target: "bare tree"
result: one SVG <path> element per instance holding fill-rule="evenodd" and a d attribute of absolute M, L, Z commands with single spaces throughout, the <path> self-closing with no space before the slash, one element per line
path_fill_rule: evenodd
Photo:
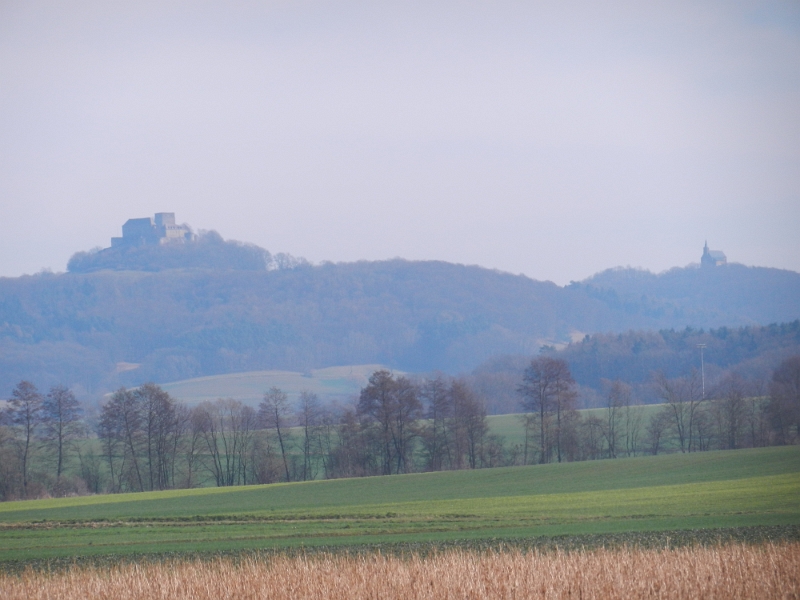
<path fill-rule="evenodd" d="M 361 390 L 357 408 L 357 416 L 369 419 L 377 425 L 381 444 L 382 474 L 391 474 L 394 460 L 392 437 L 392 426 L 396 400 L 395 395 L 395 383 L 392 374 L 384 369 L 373 373 L 367 386 Z"/>
<path fill-rule="evenodd" d="M 608 454 L 609 458 L 617 458 L 618 448 L 618 441 L 622 425 L 623 411 L 625 407 L 630 406 L 630 399 L 631 391 L 630 386 L 617 379 L 612 382 L 604 381 L 607 388 L 606 399 L 607 406 L 604 430 Z"/>
<path fill-rule="evenodd" d="M 102 406 L 98 434 L 102 441 L 112 478 L 113 491 L 122 491 L 126 489 L 133 491 L 144 491 L 145 487 L 140 463 L 144 444 L 141 411 L 136 396 L 132 391 L 121 388 Z"/>
<path fill-rule="evenodd" d="M 394 378 L 388 370 L 375 371 L 370 378 L 367 386 L 361 390 L 357 408 L 357 415 L 375 426 L 380 445 L 382 474 L 409 472 L 411 465 L 409 458 L 413 440 L 418 434 L 417 422 L 423 411 L 414 384 L 405 377 Z"/>
<path fill-rule="evenodd" d="M 450 428 L 453 433 L 453 453 L 456 459 L 456 468 L 463 468 L 463 461 L 466 457 L 468 467 L 472 469 L 482 466 L 484 445 L 488 431 L 485 406 L 466 384 L 463 380 L 453 380 L 449 392 L 453 409 L 453 416 Z"/>
<path fill-rule="evenodd" d="M 673 416 L 668 410 L 661 410 L 652 416 L 646 428 L 647 440 L 649 444 L 649 450 L 652 455 L 657 455 L 661 449 L 664 438 L 671 424 Z"/>
<path fill-rule="evenodd" d="M 745 403 L 745 427 L 747 443 L 748 447 L 761 447 L 766 446 L 769 442 L 770 433 L 769 414 L 768 408 L 769 404 L 769 400 L 765 395 L 765 390 L 767 387 L 767 382 L 760 378 L 750 382 Z"/>
<path fill-rule="evenodd" d="M 241 405 L 239 412 L 238 420 L 236 424 L 239 441 L 237 445 L 238 461 L 237 485 L 246 485 L 253 482 L 247 478 L 253 469 L 249 462 L 253 455 L 252 450 L 255 438 L 255 433 L 258 428 L 258 418 L 257 413 L 251 406 Z"/>
<path fill-rule="evenodd" d="M 149 490 L 166 489 L 171 486 L 171 476 L 174 471 L 173 467 L 176 459 L 176 446 L 179 433 L 179 422 L 177 416 L 177 404 L 166 391 L 152 383 L 147 383 L 136 389 L 133 394 L 141 414 L 141 422 L 143 429 L 143 442 L 147 461 L 149 484 Z"/>
<path fill-rule="evenodd" d="M 611 458 L 616 458 L 622 454 L 629 456 L 635 456 L 638 450 L 642 424 L 642 407 L 633 405 L 631 386 L 619 380 L 609 381 L 603 379 L 603 384 L 606 389 L 606 415 L 603 432 L 603 436 L 606 441 L 607 455 Z"/>
<path fill-rule="evenodd" d="M 72 448 L 72 443 L 83 434 L 84 428 L 81 419 L 81 408 L 79 402 L 70 390 L 63 386 L 55 386 L 49 391 L 42 404 L 42 428 L 44 445 L 55 454 L 56 470 L 56 481 L 61 479 L 68 451 Z"/>
<path fill-rule="evenodd" d="M 274 447 L 271 440 L 264 430 L 253 436 L 253 443 L 250 452 L 250 478 L 254 484 L 264 484 L 273 483 L 281 479 L 281 471 L 280 458 L 276 455 Z"/>
<path fill-rule="evenodd" d="M 409 379 L 405 377 L 398 377 L 395 381 L 395 389 L 396 399 L 394 406 L 393 422 L 391 427 L 395 458 L 395 473 L 406 473 L 413 470 L 412 454 L 414 441 L 419 435 L 419 429 L 418 422 L 422 415 L 422 406 L 417 393 L 416 385 Z"/>
<path fill-rule="evenodd" d="M 524 438 L 522 450 L 523 460 L 523 465 L 528 465 L 530 461 L 529 457 L 533 452 L 532 447 L 534 443 L 532 439 L 534 433 L 537 427 L 536 426 L 539 421 L 539 415 L 536 413 L 528 412 L 524 412 L 517 415 L 517 418 L 523 427 L 524 434 Z"/>
<path fill-rule="evenodd" d="M 496 434 L 485 434 L 481 443 L 482 452 L 481 459 L 481 468 L 493 468 L 507 466 L 513 463 L 506 454 L 505 441 L 503 436 Z"/>
<path fill-rule="evenodd" d="M 535 421 L 539 428 L 540 463 L 549 462 L 552 450 L 555 449 L 557 460 L 561 462 L 563 455 L 563 441 L 567 428 L 574 427 L 574 415 L 577 398 L 574 382 L 565 361 L 547 356 L 541 356 L 534 359 L 525 371 L 522 385 L 517 389 L 522 396 L 523 411 L 537 415 Z"/>
<path fill-rule="evenodd" d="M 136 395 L 131 391 L 122 389 L 112 396 L 112 402 L 117 404 L 117 415 L 121 422 L 121 429 L 126 456 L 132 468 L 130 472 L 135 478 L 137 492 L 145 490 L 140 462 L 141 450 L 143 443 L 141 412 Z"/>
<path fill-rule="evenodd" d="M 603 454 L 603 440 L 607 424 L 604 420 L 595 415 L 591 415 L 581 421 L 581 455 L 584 460 L 596 460 L 602 458 Z"/>
<path fill-rule="evenodd" d="M 728 373 L 723 378 L 715 390 L 714 415 L 719 436 L 723 446 L 729 449 L 735 449 L 742 446 L 742 433 L 744 428 L 747 410 L 747 382 L 739 375 L 735 373 Z"/>
<path fill-rule="evenodd" d="M 90 446 L 83 452 L 79 446 L 75 448 L 78 456 L 80 472 L 81 477 L 90 493 L 99 494 L 103 491 L 102 483 L 104 478 L 103 477 L 101 466 L 102 461 L 101 457 L 97 455 L 93 447 Z"/>
<path fill-rule="evenodd" d="M 136 491 L 168 489 L 176 486 L 176 465 L 185 433 L 191 430 L 191 415 L 187 409 L 156 384 L 148 383 L 129 391 L 122 387 L 102 406 L 97 432 L 102 444 L 103 454 L 108 465 L 111 483 L 111 491 L 117 492 L 125 490 Z M 195 429 L 193 452 L 188 464 L 190 482 L 193 474 L 195 449 L 198 433 Z"/>
<path fill-rule="evenodd" d="M 31 458 L 33 453 L 35 436 L 41 421 L 41 414 L 43 399 L 33 383 L 23 380 L 12 390 L 12 396 L 8 402 L 8 419 L 14 432 L 14 441 L 19 459 L 22 478 L 23 494 L 26 498 L 28 494 L 29 477 Z"/>
<path fill-rule="evenodd" d="M 554 402 L 555 410 L 556 455 L 559 463 L 566 457 L 565 453 L 568 447 L 574 448 L 575 444 L 571 442 L 576 436 L 575 426 L 579 418 L 577 411 L 577 394 L 574 381 L 565 362 L 562 361 L 564 365 L 556 372 Z"/>
<path fill-rule="evenodd" d="M 324 476 L 327 479 L 335 477 L 335 458 L 337 434 L 337 422 L 333 413 L 329 408 L 322 411 L 320 418 L 320 423 L 317 429 L 317 437 Z"/>
<path fill-rule="evenodd" d="M 504 464 L 506 460 L 501 436 L 489 436 L 485 402 L 473 390 L 465 378 L 447 380 L 440 375 L 421 384 L 420 393 L 425 400 L 428 407 L 426 414 L 427 422 L 422 428 L 422 437 L 426 460 L 426 467 L 431 470 L 473 468 Z"/>
<path fill-rule="evenodd" d="M 677 435 L 682 453 L 695 451 L 694 443 L 696 428 L 695 419 L 702 400 L 700 380 L 696 371 L 692 370 L 691 374 L 688 378 L 668 379 L 663 372 L 656 372 L 653 380 L 655 393 L 666 403 L 667 409 L 673 417 L 672 424 Z"/>
<path fill-rule="evenodd" d="M 693 422 L 694 432 L 694 451 L 709 451 L 715 442 L 715 428 L 714 417 L 709 402 L 706 402 L 697 409 Z"/>
<path fill-rule="evenodd" d="M 189 410 L 182 406 L 181 410 L 184 414 L 181 418 L 186 421 L 183 430 L 186 433 L 182 437 L 184 444 L 183 449 L 185 470 L 184 488 L 193 488 L 196 484 L 195 475 L 198 469 L 198 464 L 202 468 L 200 461 L 201 451 L 204 440 L 204 434 L 207 416 L 204 407 L 195 407 Z"/>
<path fill-rule="evenodd" d="M 337 441 L 333 450 L 330 454 L 329 467 L 333 477 L 355 477 L 384 474 L 385 462 L 383 458 L 384 446 L 373 422 L 360 418 L 356 409 L 346 408 L 341 414 L 336 427 L 336 436 Z"/>
<path fill-rule="evenodd" d="M 266 428 L 275 430 L 279 443 L 285 474 L 285 481 L 291 481 L 287 453 L 291 441 L 291 437 L 287 429 L 289 424 L 288 420 L 291 413 L 291 409 L 287 394 L 277 387 L 272 387 L 265 395 L 259 406 L 258 419 Z"/>
<path fill-rule="evenodd" d="M 0 500 L 10 500 L 19 497 L 22 490 L 21 473 L 19 466 L 19 455 L 15 446 L 15 442 L 12 431 L 9 426 L 8 414 L 0 411 Z"/>
<path fill-rule="evenodd" d="M 119 420 L 116 413 L 116 407 L 111 401 L 101 406 L 100 418 L 97 427 L 97 434 L 101 443 L 102 455 L 107 462 L 110 479 L 109 492 L 114 493 L 121 491 L 122 485 L 122 475 L 123 465 L 120 465 L 118 457 L 122 443 L 122 434 Z"/>
<path fill-rule="evenodd" d="M 795 355 L 783 361 L 774 372 L 769 385 L 769 403 L 767 407 L 776 443 L 781 444 L 796 443 L 800 437 L 800 355 Z"/>
<path fill-rule="evenodd" d="M 427 422 L 422 431 L 423 445 L 426 457 L 426 466 L 428 470 L 437 471 L 442 470 L 446 464 L 452 463 L 451 433 L 449 425 L 452 415 L 452 398 L 448 391 L 447 382 L 441 374 L 434 378 L 426 380 L 420 385 L 420 397 L 427 407 L 425 415 Z"/>
<path fill-rule="evenodd" d="M 214 478 L 216 485 L 220 487 L 228 485 L 230 469 L 231 454 L 228 450 L 227 434 L 224 416 L 221 412 L 219 404 L 206 401 L 195 407 L 195 417 L 203 438 L 207 455 L 205 466 Z"/>
<path fill-rule="evenodd" d="M 550 454 L 551 422 L 553 387 L 552 379 L 550 375 L 551 363 L 554 359 L 547 357 L 540 357 L 533 360 L 525 371 L 522 385 L 517 389 L 522 397 L 521 404 L 524 412 L 530 416 L 526 423 L 532 430 L 538 426 L 539 432 L 538 440 L 539 452 L 539 464 L 549 462 Z"/>
<path fill-rule="evenodd" d="M 318 397 L 313 392 L 301 391 L 297 410 L 296 419 L 302 431 L 302 441 L 303 463 L 301 473 L 302 481 L 316 479 L 316 467 L 313 456 L 319 452 L 319 438 L 318 431 L 322 413 Z"/>
<path fill-rule="evenodd" d="M 630 402 L 624 406 L 623 411 L 624 432 L 626 452 L 628 456 L 636 456 L 639 449 L 641 431 L 643 416 L 643 406 L 635 406 Z"/>
<path fill-rule="evenodd" d="M 213 477 L 217 486 L 232 486 L 247 483 L 247 460 L 250 453 L 256 421 L 255 411 L 236 400 L 228 398 L 200 404 L 196 409 L 197 413 L 195 418 L 199 420 L 199 424 L 207 455 L 206 467 Z"/>

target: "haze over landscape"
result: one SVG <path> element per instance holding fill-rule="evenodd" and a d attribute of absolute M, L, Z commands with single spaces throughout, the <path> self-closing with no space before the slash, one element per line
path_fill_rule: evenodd
<path fill-rule="evenodd" d="M 672 2 L 349 0 L 192 1 L 0 0 L 0 598 L 388 598 L 778 598 L 799 597 L 800 554 L 800 4 L 795 0 L 676 0 Z"/>
<path fill-rule="evenodd" d="M 800 9 L 796 2 L 673 2 L 662 6 L 565 2 L 550 6 L 503 1 L 486 4 L 407 2 L 298 2 L 181 3 L 10 2 L 0 4 L 0 276 L 16 276 L 46 268 L 62 272 L 73 252 L 107 245 L 126 219 L 168 210 L 196 228 L 319 262 L 404 258 L 480 265 L 563 285 L 617 265 L 640 266 L 655 272 L 696 262 L 704 240 L 740 263 L 800 271 Z"/>

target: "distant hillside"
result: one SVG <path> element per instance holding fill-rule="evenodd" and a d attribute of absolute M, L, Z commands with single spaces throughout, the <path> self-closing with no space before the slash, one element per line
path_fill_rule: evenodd
<path fill-rule="evenodd" d="M 0 278 L 0 390 L 8 390 L 25 377 L 44 387 L 56 382 L 83 387 L 89 394 L 149 380 L 164 382 L 239 371 L 280 369 L 297 371 L 346 364 L 384 364 L 407 372 L 438 370 L 454 373 L 467 371 L 498 354 L 532 355 L 543 345 L 564 344 L 587 333 L 734 326 L 792 321 L 800 317 L 800 273 L 734 265 L 707 270 L 680 268 L 661 275 L 625 270 L 609 271 L 566 287 L 478 267 L 436 262 L 390 261 L 311 265 L 298 261 L 283 264 L 267 263 L 265 249 L 222 241 L 217 237 L 179 246 L 156 246 L 118 255 L 106 251 L 73 257 L 69 273 Z M 261 256 L 261 266 L 235 268 L 208 250 L 215 247 L 232 255 Z"/>
<path fill-rule="evenodd" d="M 273 387 L 277 387 L 286 393 L 291 403 L 295 402 L 301 393 L 305 391 L 315 393 L 320 397 L 345 403 L 358 395 L 361 389 L 367 385 L 370 376 L 377 370 L 387 368 L 382 365 L 355 365 L 310 370 L 303 373 L 287 371 L 264 371 L 242 372 L 197 378 L 168 383 L 162 386 L 171 396 L 191 406 L 207 400 L 212 401 L 221 397 L 239 400 L 250 406 L 257 407 L 264 397 L 265 392 Z"/>
<path fill-rule="evenodd" d="M 730 264 L 709 269 L 693 268 L 675 268 L 657 275 L 640 269 L 623 268 L 609 269 L 571 286 L 585 290 L 587 294 L 630 315 L 645 316 L 672 321 L 671 327 L 689 326 L 696 327 L 712 327 L 787 322 L 798 318 L 800 294 L 800 275 L 794 271 Z"/>
<path fill-rule="evenodd" d="M 654 396 L 650 384 L 654 371 L 662 371 L 670 378 L 686 376 L 694 369 L 700 370 L 700 352 L 697 344 L 704 344 L 704 369 L 709 393 L 713 393 L 716 382 L 725 371 L 734 371 L 746 379 L 761 383 L 764 391 L 773 370 L 787 357 L 800 354 L 800 319 L 789 323 L 734 328 L 724 327 L 706 330 L 689 328 L 654 331 L 631 331 L 619 334 L 603 333 L 588 335 L 560 350 L 543 350 L 567 361 L 575 381 L 582 387 L 581 400 L 584 407 L 603 402 L 603 381 L 619 379 L 632 385 L 635 402 L 661 401 Z M 474 369 L 468 377 L 472 386 L 489 400 L 489 410 L 494 413 L 505 413 L 520 410 L 517 389 L 531 357 L 523 355 L 507 355 L 492 358 Z"/>
<path fill-rule="evenodd" d="M 713 382 L 722 371 L 733 369 L 748 378 L 768 378 L 775 367 L 788 356 L 800 353 L 800 320 L 789 323 L 734 328 L 663 330 L 656 332 L 630 332 L 623 334 L 595 334 L 570 345 L 558 354 L 569 362 L 574 377 L 584 385 L 600 389 L 603 379 L 619 379 L 633 383 L 648 382 L 653 371 L 664 371 L 670 378 L 688 374 L 693 369 L 700 370 L 700 352 L 697 344 L 704 344 L 704 371 L 709 382 Z"/>

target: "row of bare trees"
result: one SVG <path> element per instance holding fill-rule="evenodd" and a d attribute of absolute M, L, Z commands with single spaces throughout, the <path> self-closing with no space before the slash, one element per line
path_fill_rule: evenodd
<path fill-rule="evenodd" d="M 276 387 L 268 390 L 257 410 L 231 399 L 205 402 L 189 410 L 152 383 L 133 390 L 120 390 L 102 407 L 98 432 L 113 491 L 133 491 L 195 486 L 205 477 L 220 486 L 354 476 L 404 473 L 418 470 L 420 449 L 424 457 L 424 469 L 479 467 L 485 464 L 488 430 L 483 404 L 460 382 L 441 377 L 419 384 L 382 370 L 374 373 L 354 406 L 337 414 L 322 405 L 315 394 L 303 391 L 296 406 L 291 404 L 286 393 Z"/>
<path fill-rule="evenodd" d="M 694 370 L 686 377 L 669 379 L 661 371 L 653 374 L 652 387 L 664 406 L 645 419 L 645 407 L 635 403 L 629 385 L 620 381 L 604 381 L 606 403 L 602 416 L 596 412 L 581 416 L 577 410 L 577 391 L 566 361 L 549 356 L 542 356 L 530 361 L 519 388 L 525 437 L 522 458 L 524 464 L 607 458 L 670 451 L 689 452 L 800 443 L 800 355 L 786 359 L 775 371 L 767 387 L 761 381 L 749 381 L 735 373 L 726 373 L 706 395 L 698 373 Z"/>
<path fill-rule="evenodd" d="M 405 473 L 418 470 L 475 468 L 503 463 L 500 440 L 489 435 L 484 405 L 463 382 L 441 376 L 419 383 L 381 369 L 373 374 L 354 405 L 339 411 L 323 405 L 314 393 L 302 392 L 295 406 L 281 389 L 271 388 L 256 409 L 233 399 L 221 399 L 188 407 L 151 382 L 134 389 L 119 389 L 101 406 L 92 432 L 81 420 L 80 405 L 68 389 L 55 388 L 44 398 L 30 382 L 21 382 L 13 392 L 0 429 L 0 454 L 4 458 L 0 472 L 0 492 L 4 499 L 67 493 L 149 491 L 211 484 L 221 486 L 355 476 Z M 71 486 L 52 485 L 71 466 Z M 54 473 L 51 479 L 42 476 L 52 462 Z M 33 464 L 37 486 L 29 488 Z"/>
<path fill-rule="evenodd" d="M 675 446 L 682 452 L 792 444 L 800 442 L 800 356 L 793 356 L 782 362 L 766 386 L 761 380 L 750 381 L 735 373 L 727 373 L 713 386 L 708 395 L 704 394 L 699 374 L 694 370 L 686 377 L 669 380 L 660 373 L 654 375 L 654 387 L 665 407 L 649 426 L 649 433 L 657 449 L 659 434 L 672 434 Z"/>
<path fill-rule="evenodd" d="M 91 428 L 86 425 L 80 405 L 71 391 L 58 385 L 42 395 L 30 381 L 19 382 L 0 413 L 0 499 L 69 494 L 157 490 L 208 485 L 224 486 L 331 478 L 612 458 L 677 451 L 683 452 L 800 443 L 800 355 L 786 360 L 775 370 L 768 386 L 750 382 L 735 374 L 727 374 L 704 394 L 696 373 L 672 380 L 656 372 L 652 385 L 664 404 L 656 411 L 637 404 L 628 385 L 620 381 L 605 382 L 605 407 L 580 414 L 576 385 L 565 361 L 546 355 L 532 359 L 518 388 L 523 412 L 519 417 L 525 433 L 521 444 L 509 444 L 489 430 L 484 403 L 463 380 L 440 376 L 417 381 L 382 370 L 374 372 L 354 404 L 341 410 L 323 405 L 315 394 L 304 391 L 293 405 L 284 391 L 272 387 L 256 409 L 229 398 L 188 407 L 154 384 L 116 391 L 102 406 Z"/>

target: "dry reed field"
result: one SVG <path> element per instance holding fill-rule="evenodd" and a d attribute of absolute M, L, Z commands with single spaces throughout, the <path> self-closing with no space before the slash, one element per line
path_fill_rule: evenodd
<path fill-rule="evenodd" d="M 108 568 L 78 567 L 66 571 L 46 573 L 29 570 L 20 575 L 0 575 L 0 596 L 6 600 L 27 599 L 71 600 L 84 599 L 284 599 L 322 598 L 339 599 L 389 599 L 578 598 L 585 599 L 644 598 L 740 599 L 800 598 L 800 543 L 752 545 L 735 544 L 713 547 L 696 547 L 667 550 L 605 549 L 569 552 L 487 552 L 449 551 L 423 558 L 416 556 L 402 557 L 373 554 L 357 556 L 325 555 L 298 557 L 224 559 L 150 564 L 124 564 Z"/>

